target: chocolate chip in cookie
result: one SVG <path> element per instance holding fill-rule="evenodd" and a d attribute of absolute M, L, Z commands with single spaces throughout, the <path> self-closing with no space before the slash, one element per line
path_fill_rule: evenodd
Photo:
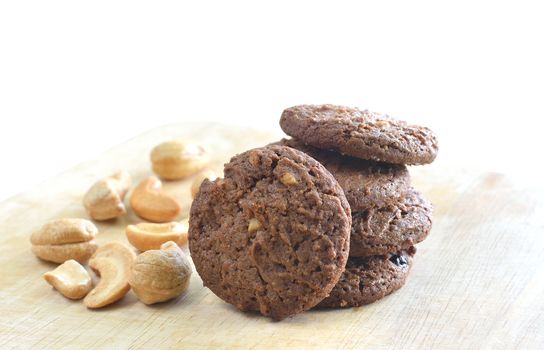
<path fill-rule="evenodd" d="M 340 308 L 357 307 L 363 305 L 372 303 L 388 295 L 401 288 L 405 283 L 413 263 L 413 257 L 416 248 L 412 247 L 410 249 L 383 256 L 361 257 L 350 257 L 345 271 L 340 280 L 328 297 L 318 304 L 317 308 Z"/>

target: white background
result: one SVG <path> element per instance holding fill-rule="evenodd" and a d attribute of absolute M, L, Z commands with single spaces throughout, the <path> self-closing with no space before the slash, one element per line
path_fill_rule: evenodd
<path fill-rule="evenodd" d="M 185 120 L 210 120 L 260 127 L 278 128 L 277 122 L 283 108 L 300 103 L 332 103 L 358 106 L 430 126 L 439 134 L 442 158 L 456 164 L 480 166 L 491 170 L 512 171 L 537 167 L 535 160 L 541 159 L 542 119 L 544 115 L 544 13 L 535 2 L 514 1 L 394 2 L 382 1 L 367 6 L 359 2 L 283 1 L 263 2 L 215 1 L 174 2 L 152 1 L 0 1 L 0 200 L 36 185 L 44 179 L 100 153 L 112 146 L 155 126 Z"/>

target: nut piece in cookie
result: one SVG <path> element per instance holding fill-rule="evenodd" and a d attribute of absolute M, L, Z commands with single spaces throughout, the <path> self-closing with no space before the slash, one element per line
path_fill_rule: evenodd
<path fill-rule="evenodd" d="M 298 182 L 294 176 L 293 174 L 286 172 L 281 176 L 280 181 L 285 185 L 296 185 Z"/>
<path fill-rule="evenodd" d="M 224 178 L 212 182 L 207 180 L 203 182 L 191 208 L 189 235 L 189 248 L 196 268 L 205 285 L 219 297 L 243 311 L 253 310 L 277 320 L 308 310 L 326 297 L 341 276 L 347 260 L 351 219 L 350 209 L 344 194 L 334 177 L 320 164 L 306 154 L 288 147 L 278 146 L 269 146 L 245 152 L 234 157 L 224 167 Z"/>
<path fill-rule="evenodd" d="M 364 159 L 386 162 L 396 164 L 405 164 L 414 165 L 431 163 L 436 157 L 438 150 L 438 143 L 435 134 L 428 128 L 393 119 L 386 115 L 348 107 L 327 104 L 325 105 L 303 105 L 291 107 L 283 111 L 279 124 L 285 133 L 300 140 L 306 144 L 328 150 L 334 150 L 344 154 Z"/>

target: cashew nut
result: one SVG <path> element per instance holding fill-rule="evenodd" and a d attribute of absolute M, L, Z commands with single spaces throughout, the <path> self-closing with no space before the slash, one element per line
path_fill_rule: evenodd
<path fill-rule="evenodd" d="M 128 282 L 128 277 L 131 266 L 135 258 L 135 253 L 123 244 L 116 242 L 110 242 L 98 248 L 89 261 L 89 265 L 101 278 L 95 288 L 88 293 L 83 302 L 89 308 L 100 308 L 115 302 L 123 297 L 130 289 Z"/>
<path fill-rule="evenodd" d="M 139 255 L 134 262 L 130 271 L 129 282 L 139 300 L 146 304 L 152 304 L 169 300 L 177 297 L 183 293 L 188 287 L 192 270 L 188 258 L 178 246 L 175 242 L 170 241 L 163 244 L 159 250 L 149 250 Z"/>
<path fill-rule="evenodd" d="M 82 263 L 88 260 L 91 255 L 96 251 L 97 245 L 94 239 L 98 231 L 96 227 L 92 222 L 82 219 L 72 219 L 66 218 L 53 220 L 47 223 L 31 235 L 32 251 L 35 255 L 44 260 L 59 263 L 72 259 Z"/>
<path fill-rule="evenodd" d="M 171 180 L 178 180 L 189 176 L 203 169 L 210 160 L 205 149 L 200 145 L 178 141 L 169 141 L 158 145 L 152 150 L 151 155 L 152 167 L 154 172 L 164 179 Z"/>
<path fill-rule="evenodd" d="M 140 251 L 145 251 L 155 249 L 159 249 L 162 244 L 168 241 L 173 241 L 179 244 L 183 244 L 187 242 L 188 225 L 181 222 L 172 222 L 168 223 L 142 223 L 135 225 L 128 225 L 126 229 L 127 240 Z"/>
<path fill-rule="evenodd" d="M 286 172 L 280 177 L 280 181 L 285 185 L 287 186 L 291 185 L 295 185 L 299 183 L 298 182 L 294 175 L 290 173 Z"/>
<path fill-rule="evenodd" d="M 147 220 L 154 222 L 167 222 L 172 221 L 181 213 L 181 205 L 176 198 L 162 191 L 162 184 L 160 180 L 153 176 L 151 176 L 141 182 L 133 191 L 131 199 L 131 205 L 137 215 Z"/>
<path fill-rule="evenodd" d="M 259 230 L 262 226 L 260 222 L 255 218 L 251 218 L 249 221 L 248 227 L 248 231 L 249 233 L 253 233 Z"/>
<path fill-rule="evenodd" d="M 195 176 L 195 177 L 191 186 L 191 193 L 193 200 L 195 197 L 199 190 L 202 183 L 205 179 L 209 179 L 211 181 L 215 180 L 217 178 L 216 174 L 212 171 L 211 170 L 207 170 Z"/>
<path fill-rule="evenodd" d="M 98 220 L 106 220 L 116 218 L 127 213 L 124 205 L 123 200 L 131 185 L 131 177 L 126 171 L 122 171 L 97 182 L 88 190 L 83 199 L 83 204 L 91 218 Z"/>
<path fill-rule="evenodd" d="M 92 288 L 92 281 L 90 276 L 83 266 L 74 260 L 68 260 L 55 269 L 46 273 L 43 275 L 44 279 L 64 296 L 71 299 L 82 299 Z"/>

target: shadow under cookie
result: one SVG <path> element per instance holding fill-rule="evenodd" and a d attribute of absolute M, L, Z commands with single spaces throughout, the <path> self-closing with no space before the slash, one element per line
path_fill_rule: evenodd
<path fill-rule="evenodd" d="M 370 207 L 380 207 L 403 198 L 406 193 L 410 188 L 411 179 L 408 170 L 405 165 L 392 164 L 361 159 L 343 155 L 337 152 L 325 150 L 305 144 L 299 139 L 283 139 L 273 144 L 287 146 L 304 152 L 322 164 L 336 179 L 342 188 L 353 212 L 363 211 Z"/>

